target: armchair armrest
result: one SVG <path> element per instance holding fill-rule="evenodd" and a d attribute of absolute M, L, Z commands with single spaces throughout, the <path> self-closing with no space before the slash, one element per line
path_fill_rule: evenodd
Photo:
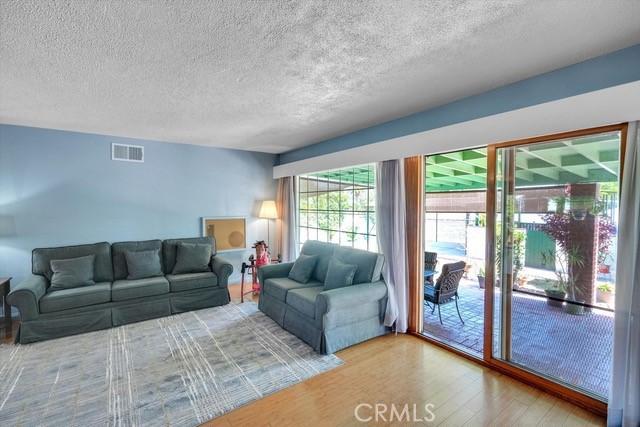
<path fill-rule="evenodd" d="M 384 281 L 378 281 L 376 282 L 359 284 L 325 291 L 319 293 L 316 300 L 317 308 L 322 315 L 333 310 L 348 309 L 363 304 L 383 300 L 387 295 L 387 287 Z"/>
<path fill-rule="evenodd" d="M 258 269 L 258 276 L 259 282 L 263 284 L 265 280 L 270 278 L 287 277 L 293 266 L 293 261 L 288 263 L 272 264 L 263 266 Z"/>
<path fill-rule="evenodd" d="M 43 276 L 33 275 L 28 278 L 16 286 L 9 294 L 7 300 L 12 305 L 18 307 L 21 319 L 23 321 L 33 320 L 39 317 L 39 299 L 46 293 L 47 281 Z"/>
<path fill-rule="evenodd" d="M 215 273 L 218 278 L 219 282 L 219 286 L 227 287 L 228 283 L 228 277 L 232 274 L 233 270 L 233 265 L 229 262 L 223 258 L 214 255 L 211 259 L 211 268 L 213 273 Z"/>

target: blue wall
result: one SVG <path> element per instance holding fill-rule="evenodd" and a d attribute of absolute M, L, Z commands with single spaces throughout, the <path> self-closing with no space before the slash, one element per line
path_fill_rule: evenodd
<path fill-rule="evenodd" d="M 441 106 L 321 142 L 278 155 L 277 164 L 284 164 L 395 138 L 518 109 L 582 94 L 640 80 L 640 44 L 518 82 Z"/>
<path fill-rule="evenodd" d="M 257 239 L 266 239 L 266 220 L 255 219 L 260 200 L 275 198 L 276 182 L 272 178 L 273 155 L 188 145 L 5 125 L 0 125 L 0 221 L 6 224 L 8 219 L 15 224 L 13 236 L 0 236 L 0 276 L 12 275 L 17 282 L 30 273 L 30 255 L 32 248 L 95 242 L 198 236 L 201 231 L 201 216 L 247 216 L 248 244 Z M 145 146 L 145 164 L 111 161 L 111 142 L 131 143 Z M 226 252 L 223 256 L 234 264 L 234 279 L 238 278 L 239 265 L 243 256 L 248 256 L 250 251 L 240 252 Z"/>

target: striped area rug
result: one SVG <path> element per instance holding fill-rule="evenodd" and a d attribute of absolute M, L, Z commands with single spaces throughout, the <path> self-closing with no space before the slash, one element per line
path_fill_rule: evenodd
<path fill-rule="evenodd" d="M 319 355 L 299 339 L 285 331 L 258 310 L 254 302 L 217 307 L 75 336 L 26 345 L 0 345 L 0 426 L 22 425 L 80 426 L 107 425 L 129 426 L 148 425 L 193 426 L 221 415 L 247 403 L 341 365 L 342 361 L 334 355 Z"/>

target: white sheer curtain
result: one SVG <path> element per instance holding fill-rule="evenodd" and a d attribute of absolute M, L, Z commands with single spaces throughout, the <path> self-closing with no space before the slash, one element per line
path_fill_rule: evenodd
<path fill-rule="evenodd" d="M 616 279 L 615 321 L 612 378 L 608 409 L 608 426 L 640 426 L 640 247 L 640 141 L 639 122 L 629 123 L 623 175 L 621 197 L 618 242 L 618 255 Z"/>
<path fill-rule="evenodd" d="M 385 257 L 383 275 L 388 288 L 388 300 L 384 322 L 386 326 L 395 326 L 395 331 L 403 333 L 407 331 L 408 321 L 408 293 L 405 212 L 404 170 L 402 160 L 383 161 L 376 164 L 376 222 L 378 245 L 380 251 Z"/>
<path fill-rule="evenodd" d="M 278 182 L 277 197 L 276 201 L 278 212 L 278 253 L 281 254 L 283 262 L 294 261 L 297 257 L 297 252 L 298 248 L 296 240 L 297 226 L 295 183 L 296 180 L 294 176 L 280 178 Z"/>

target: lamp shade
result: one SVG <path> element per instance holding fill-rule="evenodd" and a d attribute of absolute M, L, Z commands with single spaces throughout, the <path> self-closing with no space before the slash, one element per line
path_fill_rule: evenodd
<path fill-rule="evenodd" d="M 277 219 L 278 216 L 275 201 L 271 200 L 264 200 L 261 205 L 259 213 L 259 218 L 268 219 Z"/>

